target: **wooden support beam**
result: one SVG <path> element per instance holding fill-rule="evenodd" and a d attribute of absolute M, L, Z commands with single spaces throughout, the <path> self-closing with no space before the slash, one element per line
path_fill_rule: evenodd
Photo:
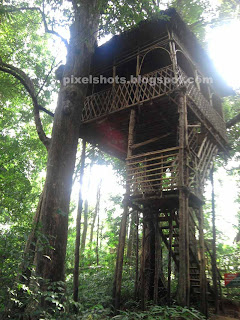
<path fill-rule="evenodd" d="M 159 229 L 160 235 L 167 249 L 169 248 L 169 246 L 167 238 L 164 234 L 162 230 L 161 229 L 160 227 Z M 172 249 L 171 247 L 172 252 L 171 253 L 173 259 L 177 267 L 178 269 L 179 267 L 179 261 L 177 259 L 176 254 Z M 172 247 L 176 247 L 180 246 L 175 244 L 173 245 L 172 246 Z"/>
<path fill-rule="evenodd" d="M 135 286 L 134 295 L 135 301 L 138 297 L 138 292 L 139 274 L 139 213 L 140 212 L 136 211 L 136 260 L 135 265 Z"/>
<path fill-rule="evenodd" d="M 189 198 L 187 194 L 186 197 L 185 207 L 186 213 L 186 241 L 185 245 L 186 251 L 186 287 L 187 293 L 186 291 L 187 305 L 189 308 L 190 304 L 190 251 L 192 254 L 192 251 L 190 245 L 189 225 Z M 186 175 L 188 172 L 187 170 Z"/>
<path fill-rule="evenodd" d="M 171 274 L 172 270 L 171 268 L 172 252 L 172 248 L 173 230 L 173 224 L 172 213 L 171 216 L 169 218 L 169 237 L 168 254 L 168 280 L 167 295 L 168 305 L 172 304 L 171 303 Z"/>
<path fill-rule="evenodd" d="M 155 214 L 155 254 L 155 261 L 154 280 L 154 303 L 157 304 L 158 304 L 159 285 L 160 266 L 160 249 L 161 251 L 160 244 L 160 238 L 159 227 L 158 214 Z"/>
<path fill-rule="evenodd" d="M 141 157 L 145 157 L 150 155 L 159 154 L 165 154 L 159 158 L 163 158 L 172 156 L 176 154 L 177 153 L 171 154 L 167 154 L 167 152 L 174 151 L 178 152 L 179 147 L 173 147 L 169 148 L 155 151 L 148 152 L 143 154 L 138 154 L 127 158 L 126 160 L 130 160 L 135 159 Z M 152 159 L 155 160 L 155 158 Z"/>
<path fill-rule="evenodd" d="M 183 90 L 178 93 L 179 120 L 179 282 L 178 299 L 178 303 L 183 306 L 189 306 L 190 285 L 189 262 L 189 245 L 188 222 L 188 198 L 189 196 L 187 190 L 188 182 L 187 151 L 188 142 L 187 133 L 188 135 L 187 126 L 187 109 L 186 94 Z"/>
<path fill-rule="evenodd" d="M 173 66 L 174 76 L 176 77 L 178 76 L 177 69 L 177 57 L 176 53 L 175 42 L 173 41 L 169 41 L 170 56 Z"/>
<path fill-rule="evenodd" d="M 138 148 L 146 145 L 160 140 L 165 137 L 169 136 L 172 133 L 169 133 L 156 137 L 149 139 L 140 143 L 134 144 L 132 145 L 132 149 L 136 149 Z"/>
<path fill-rule="evenodd" d="M 201 126 L 201 124 L 197 124 L 193 125 L 188 125 L 188 128 L 200 128 Z"/>
<path fill-rule="evenodd" d="M 205 270 L 206 266 L 205 259 L 205 246 L 204 242 L 203 225 L 204 220 L 203 215 L 203 210 L 200 206 L 198 220 L 199 218 L 199 237 L 200 257 L 200 291 L 201 301 L 200 299 L 201 305 L 201 310 L 203 314 L 207 316 L 208 312 L 207 307 L 207 286 Z"/>
<path fill-rule="evenodd" d="M 128 214 L 129 198 L 130 188 L 128 184 L 126 186 L 126 193 L 124 199 L 124 207 L 123 214 L 121 222 L 120 230 L 118 247 L 115 274 L 113 289 L 113 304 L 115 308 L 115 313 L 120 307 L 121 287 L 123 266 L 124 252 L 126 233 L 126 229 Z M 130 113 L 129 125 L 128 142 L 128 148 L 127 155 L 128 157 L 132 155 L 132 147 L 134 139 L 134 132 L 136 120 L 136 112 L 133 108 Z"/>
<path fill-rule="evenodd" d="M 218 288 L 217 274 L 216 255 L 216 234 L 215 207 L 215 202 L 214 183 L 214 166 L 211 170 L 210 174 L 210 178 L 212 187 L 212 231 L 213 235 L 212 248 L 212 254 L 211 258 L 212 262 L 212 277 L 213 283 L 214 297 L 215 309 L 215 313 L 219 313 L 219 306 L 218 295 L 219 297 Z"/>
<path fill-rule="evenodd" d="M 114 64 L 113 69 L 113 80 L 114 78 L 113 84 L 113 88 L 115 88 L 116 84 L 115 80 L 116 74 L 116 67 Z"/>
<path fill-rule="evenodd" d="M 143 219 L 143 223 L 142 240 L 142 245 L 141 264 L 140 274 L 141 284 L 140 291 L 141 305 L 141 309 L 144 310 L 145 310 L 146 306 L 145 287 L 145 280 L 146 282 L 145 275 L 145 271 L 146 253 L 146 240 L 145 242 L 146 234 L 146 223 L 145 219 Z"/>

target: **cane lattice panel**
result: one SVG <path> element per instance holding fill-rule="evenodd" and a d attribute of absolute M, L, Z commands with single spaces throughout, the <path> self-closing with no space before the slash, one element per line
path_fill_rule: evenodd
<path fill-rule="evenodd" d="M 124 84 L 117 84 L 108 90 L 102 91 L 86 97 L 82 117 L 82 121 L 85 122 L 107 115 L 138 104 L 146 102 L 165 95 L 169 95 L 177 89 L 185 86 L 187 90 L 188 104 L 195 109 L 200 114 L 202 119 L 208 122 L 224 140 L 227 141 L 226 136 L 226 129 L 225 122 L 209 102 L 198 89 L 194 82 L 189 82 L 187 76 L 181 68 L 177 65 L 176 74 L 172 65 L 168 66 L 141 76 L 141 81 L 134 83 L 129 81 Z M 169 80 L 174 78 L 174 82 Z M 148 81 L 144 81 L 144 79 L 148 79 Z"/>

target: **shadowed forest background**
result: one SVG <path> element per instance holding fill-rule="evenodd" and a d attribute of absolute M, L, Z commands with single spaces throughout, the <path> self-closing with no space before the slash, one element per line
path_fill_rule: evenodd
<path fill-rule="evenodd" d="M 122 284 L 121 310 L 119 315 L 113 315 L 112 293 L 122 211 L 126 173 L 124 163 L 101 151 L 96 147 L 79 139 L 75 123 L 80 111 L 76 111 L 66 123 L 55 111 L 58 96 L 58 109 L 61 108 L 61 97 L 65 94 L 59 82 L 59 66 L 67 64 L 66 72 L 70 74 L 80 68 L 85 76 L 89 72 L 90 56 L 96 46 L 95 37 L 100 44 L 113 35 L 126 31 L 144 19 L 161 18 L 161 10 L 174 7 L 201 43 L 205 50 L 209 49 L 207 41 L 210 30 L 239 20 L 240 9 L 238 0 L 211 1 L 207 0 L 145 1 L 88 1 L 34 0 L 30 2 L 9 0 L 0 4 L 0 148 L 1 152 L 0 165 L 0 312 L 3 319 L 130 319 L 205 319 L 199 311 L 178 306 L 176 302 L 177 281 L 172 270 L 173 284 L 171 306 L 167 306 L 166 296 L 158 306 L 150 302 L 145 311 L 141 311 L 139 295 L 135 286 L 135 271 L 142 248 L 141 215 L 132 214 L 128 217 Z M 227 160 L 217 157 L 214 164 L 215 199 L 217 222 L 217 265 L 221 274 L 239 272 L 240 250 L 240 195 L 239 190 L 240 115 L 239 80 L 234 86 L 237 95 L 224 99 L 223 104 L 230 150 Z M 63 174 L 55 179 L 52 171 L 49 184 L 61 185 L 61 179 L 66 179 L 67 188 L 56 191 L 57 200 L 53 207 L 59 202 L 58 227 L 42 214 L 36 215 L 44 205 L 50 208 L 45 183 L 46 171 L 56 155 L 56 171 Z M 204 218 L 204 233 L 208 239 L 212 239 L 212 221 L 211 184 L 209 180 L 205 193 Z M 223 300 L 230 301 L 234 307 L 229 316 L 240 316 L 240 299 L 239 288 L 226 289 L 221 279 Z M 57 228 L 61 240 L 55 266 L 62 264 L 62 268 L 51 270 L 41 261 L 51 260 L 49 252 L 56 251 L 46 235 L 48 230 L 51 238 Z M 221 185 L 234 187 L 229 211 L 224 211 L 219 205 Z M 167 279 L 167 250 L 162 243 L 161 252 L 163 259 L 162 272 Z M 80 230 L 79 260 L 76 267 L 76 217 Z M 75 101 L 82 101 L 87 89 L 80 87 Z M 74 285 L 74 274 L 79 271 L 79 281 L 77 297 Z M 228 235 L 223 222 L 227 215 L 231 216 Z M 90 39 L 85 47 L 83 45 L 87 32 Z M 53 113 L 58 120 L 53 130 Z M 211 264 L 211 256 L 206 259 L 207 269 Z M 54 144 L 60 146 L 58 158 Z M 50 140 L 51 132 L 57 132 L 54 139 Z M 79 29 L 79 40 L 74 39 Z M 73 175 L 68 172 L 68 162 Z M 235 62 L 239 72 L 239 61 Z M 67 242 L 60 235 L 65 234 Z M 50 190 L 49 194 L 54 194 L 55 190 Z"/>

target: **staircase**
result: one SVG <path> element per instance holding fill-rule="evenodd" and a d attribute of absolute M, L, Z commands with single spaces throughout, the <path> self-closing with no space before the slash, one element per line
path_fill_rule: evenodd
<path fill-rule="evenodd" d="M 198 241 L 196 237 L 199 227 L 198 228 L 197 218 L 193 208 L 189 208 L 189 257 L 190 265 L 189 263 L 190 286 L 190 295 L 192 303 L 199 301 L 200 289 L 200 263 L 198 249 Z M 171 214 L 167 213 L 160 213 L 159 222 L 159 231 L 162 239 L 167 249 L 171 251 L 171 255 L 176 265 L 177 269 L 179 268 L 179 221 L 178 212 L 176 211 Z M 211 285 L 211 279 L 207 279 L 207 285 L 206 283 L 207 291 L 207 299 L 209 303 L 214 302 L 214 293 L 213 289 Z M 211 251 L 205 239 L 205 249 L 207 253 L 211 256 Z M 219 272 L 217 269 L 219 277 L 221 277 Z M 210 274 L 207 276 L 211 276 Z"/>

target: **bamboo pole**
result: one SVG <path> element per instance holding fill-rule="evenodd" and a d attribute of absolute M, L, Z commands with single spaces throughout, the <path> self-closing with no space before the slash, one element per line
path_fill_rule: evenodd
<path fill-rule="evenodd" d="M 143 222 L 142 241 L 142 245 L 141 264 L 140 274 L 141 284 L 141 289 L 140 293 L 141 301 L 141 309 L 144 310 L 145 310 L 146 306 L 145 287 L 145 281 L 146 283 L 145 274 L 145 266 L 146 258 L 145 260 L 146 250 L 146 229 L 145 215 L 143 213 Z"/>
<path fill-rule="evenodd" d="M 199 222 L 199 236 L 200 256 L 200 283 L 201 309 L 202 313 L 206 315 L 207 317 L 207 295 L 206 280 L 205 267 L 206 269 L 205 254 L 204 236 L 203 231 L 203 219 L 204 221 L 203 214 L 203 210 L 201 206 L 199 209 L 199 218 L 198 216 Z"/>
<path fill-rule="evenodd" d="M 139 273 L 139 229 L 139 213 L 140 212 L 136 211 L 136 258 L 135 275 L 135 287 L 134 296 L 135 300 L 137 299 L 138 295 L 138 291 Z"/>
<path fill-rule="evenodd" d="M 155 229 L 155 259 L 154 278 L 154 303 L 157 304 L 158 302 L 159 281 L 160 265 L 160 249 L 161 251 L 160 244 L 160 236 L 159 229 L 158 212 L 157 214 L 156 212 L 154 225 Z"/>
<path fill-rule="evenodd" d="M 179 280 L 178 301 L 180 305 L 185 306 L 189 306 L 189 285 L 190 281 L 189 268 L 189 236 L 187 228 L 188 224 L 188 194 L 186 188 L 188 184 L 186 172 L 187 170 L 187 156 L 186 152 L 187 142 L 187 113 L 186 98 L 186 94 L 183 90 L 179 92 L 178 100 L 179 112 Z"/>
<path fill-rule="evenodd" d="M 132 147 L 132 149 L 136 149 L 138 148 L 146 145 L 160 140 L 165 137 L 169 136 L 172 133 L 168 133 L 164 134 L 160 136 L 155 137 L 144 141 L 140 143 L 134 144 Z"/>
<path fill-rule="evenodd" d="M 82 142 L 82 148 L 81 159 L 80 168 L 79 191 L 78 206 L 76 224 L 76 231 L 75 252 L 75 256 L 73 280 L 73 298 L 76 303 L 78 300 L 78 296 L 79 276 L 79 259 L 80 253 L 79 251 L 80 247 L 80 243 L 81 223 L 81 219 L 83 203 L 82 194 L 82 188 L 84 172 L 85 161 L 86 147 L 86 142 L 84 139 Z"/>
<path fill-rule="evenodd" d="M 215 311 L 217 313 L 219 313 L 218 291 L 217 274 L 216 255 L 216 223 L 215 218 L 216 220 L 215 209 L 215 202 L 214 183 L 214 166 L 211 170 L 210 175 L 211 184 L 212 188 L 212 231 L 213 235 L 212 248 L 212 257 L 211 255 L 212 261 L 212 271 L 213 285 L 214 293 Z"/>
<path fill-rule="evenodd" d="M 172 270 L 171 269 L 172 252 L 172 248 L 173 230 L 173 224 L 172 213 L 171 211 L 169 218 L 169 235 L 168 252 L 168 282 L 167 293 L 167 297 L 168 305 L 172 304 L 171 303 L 171 274 Z"/>
<path fill-rule="evenodd" d="M 148 153 L 139 154 L 132 156 L 130 157 L 132 158 L 128 158 L 125 160 L 130 160 L 141 157 L 145 157 L 149 155 L 152 155 L 160 153 L 166 153 L 170 151 L 176 151 L 174 150 L 178 151 L 179 147 L 173 147 L 169 148 L 155 151 L 147 152 Z M 166 154 L 166 155 L 161 156 L 163 157 L 169 157 L 172 155 L 170 154 Z M 177 153 L 172 154 L 174 155 Z M 156 158 L 151 159 L 153 160 Z"/>
<path fill-rule="evenodd" d="M 177 57 L 176 53 L 175 42 L 173 41 L 169 41 L 170 55 L 173 67 L 174 75 L 175 77 L 179 76 L 177 74 Z"/>
<path fill-rule="evenodd" d="M 124 199 L 124 207 L 123 214 L 121 222 L 118 247 L 117 256 L 117 258 L 115 272 L 114 284 L 113 287 L 113 302 L 115 309 L 115 313 L 120 307 L 121 285 L 122 280 L 123 260 L 124 256 L 124 252 L 126 233 L 126 227 L 128 215 L 128 200 L 130 191 L 130 187 L 127 183 L 126 188 L 126 193 Z M 136 120 L 136 113 L 135 109 L 132 109 L 130 114 L 129 127 L 128 142 L 128 146 L 127 157 L 131 156 L 132 152 L 131 146 L 133 145 L 134 137 L 134 132 Z"/>

